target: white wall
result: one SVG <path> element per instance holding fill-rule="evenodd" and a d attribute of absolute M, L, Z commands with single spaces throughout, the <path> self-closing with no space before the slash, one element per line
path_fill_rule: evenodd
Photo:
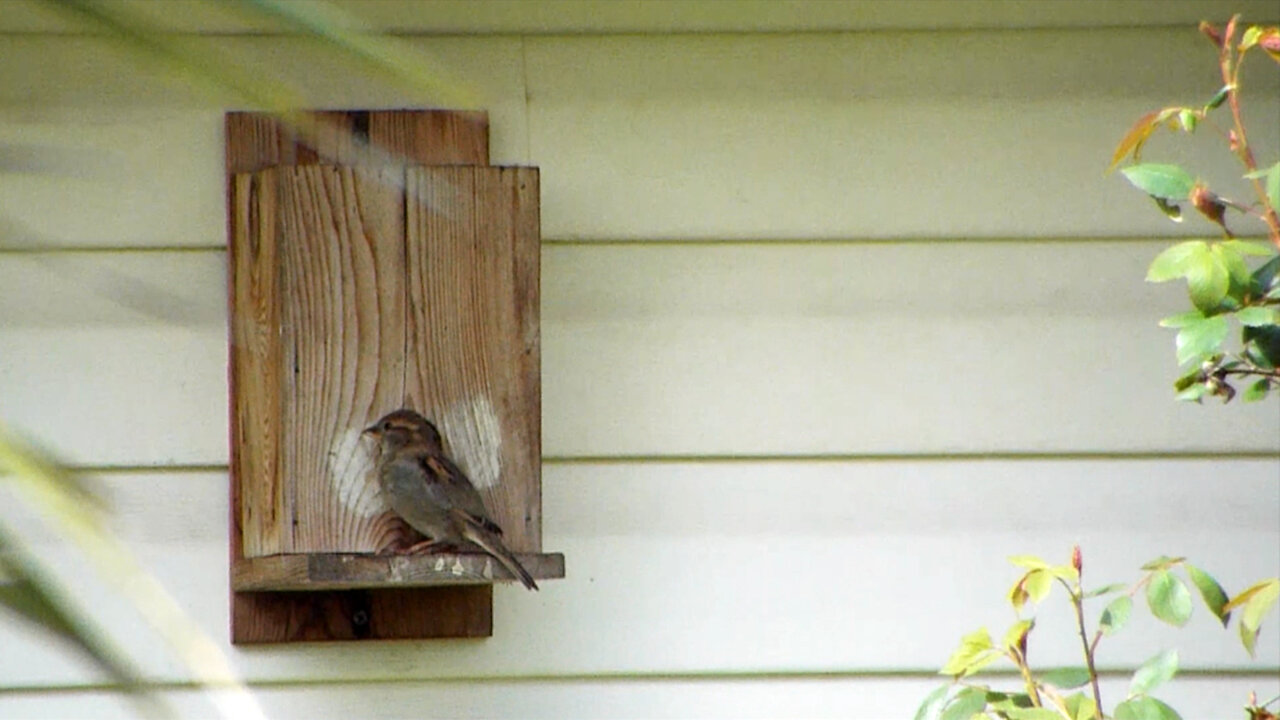
<path fill-rule="evenodd" d="M 274 717 L 420 716 L 906 716 L 938 680 L 932 675 L 965 631 L 1006 626 L 1007 554 L 1030 552 L 1064 560 L 1072 543 L 1083 544 L 1089 577 L 1100 583 L 1131 578 L 1137 565 L 1161 553 L 1188 554 L 1235 590 L 1280 568 L 1280 415 L 1274 406 L 1182 406 L 1171 400 L 1172 336 L 1154 323 L 1184 303 L 1178 288 L 1143 285 L 1144 266 L 1171 234 L 1210 234 L 1205 224 L 1169 225 L 1118 177 L 1102 177 L 1112 146 L 1141 112 L 1173 102 L 1203 100 L 1215 90 L 1211 52 L 1192 27 L 1158 28 L 1159 11 L 1055 22 L 1120 28 L 1026 28 L 1027 4 L 995 21 L 1024 30 L 892 30 L 758 34 L 490 35 L 409 38 L 481 95 L 491 117 L 493 160 L 543 168 L 544 546 L 567 554 L 568 578 L 534 595 L 499 587 L 492 640 L 226 648 Z M 0 36 L 0 143 L 62 148 L 39 174 L 0 176 L 0 415 L 85 468 L 115 499 L 121 531 L 206 630 L 227 645 L 225 266 L 220 105 L 143 75 L 91 37 L 13 32 Z M 1251 688 L 1264 698 L 1280 693 L 1280 645 L 1272 622 L 1255 663 L 1203 611 L 1182 633 L 1142 619 L 1103 650 L 1112 699 L 1123 693 L 1126 669 L 1175 644 L 1192 674 L 1165 695 L 1189 719 L 1235 713 Z M 113 716 L 129 709 L 73 654 L 6 620 L 0 627 L 0 717 Z M 297 83 L 315 107 L 387 107 L 422 104 L 406 91 L 331 61 L 299 39 L 237 35 L 201 39 Z M 121 602 L 100 591 L 63 548 L 47 550 L 158 682 L 181 682 L 182 673 Z M 1206 136 L 1187 143 L 1153 142 L 1149 156 L 1184 160 L 1214 180 L 1235 174 Z M 1065 612 L 1046 608 L 1033 654 L 1044 666 L 1077 662 Z M 1266 157 L 1280 149 L 1280 97 L 1254 102 L 1254 142 Z M 176 702 L 194 717 L 211 712 L 201 699 L 175 689 Z"/>

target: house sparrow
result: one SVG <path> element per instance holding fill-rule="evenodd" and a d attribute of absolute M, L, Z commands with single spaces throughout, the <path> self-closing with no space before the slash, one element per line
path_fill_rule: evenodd
<path fill-rule="evenodd" d="M 410 554 L 441 546 L 454 546 L 469 541 L 492 556 L 531 590 L 538 589 L 532 577 L 501 540 L 502 530 L 488 515 L 480 495 L 469 479 L 444 453 L 441 434 L 428 420 L 412 410 L 402 409 L 388 414 L 363 432 L 378 440 L 379 448 L 376 466 L 379 486 L 391 509 L 410 526 L 430 539 L 404 550 Z"/>

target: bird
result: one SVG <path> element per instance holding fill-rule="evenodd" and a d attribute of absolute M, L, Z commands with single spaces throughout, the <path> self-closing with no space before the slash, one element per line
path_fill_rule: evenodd
<path fill-rule="evenodd" d="M 404 549 L 404 553 L 424 552 L 434 548 L 470 542 L 497 560 L 528 589 L 537 591 L 538 585 L 502 540 L 503 531 L 487 512 L 480 494 L 460 468 L 445 454 L 441 434 L 431 422 L 417 412 L 407 408 L 390 412 L 362 432 L 378 441 L 376 473 L 380 489 L 393 512 L 429 539 Z"/>

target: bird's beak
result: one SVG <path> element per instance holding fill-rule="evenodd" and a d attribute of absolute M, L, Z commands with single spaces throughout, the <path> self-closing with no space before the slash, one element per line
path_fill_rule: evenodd
<path fill-rule="evenodd" d="M 361 436 L 369 436 L 376 437 L 379 435 L 379 431 L 376 425 L 364 429 L 361 433 Z"/>

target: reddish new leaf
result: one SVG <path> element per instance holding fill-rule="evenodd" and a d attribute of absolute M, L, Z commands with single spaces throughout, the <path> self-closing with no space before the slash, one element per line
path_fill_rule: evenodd
<path fill-rule="evenodd" d="M 1151 112 L 1141 117 L 1126 134 L 1115 150 L 1108 171 L 1113 171 L 1118 164 L 1131 154 L 1137 160 L 1142 146 L 1160 124 L 1178 112 L 1182 108 L 1171 107 Z"/>

